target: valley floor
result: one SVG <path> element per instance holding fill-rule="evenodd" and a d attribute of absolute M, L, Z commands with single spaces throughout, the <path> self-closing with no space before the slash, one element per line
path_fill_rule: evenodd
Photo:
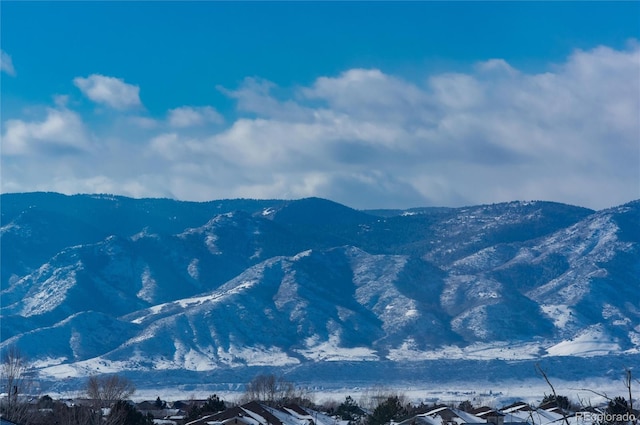
<path fill-rule="evenodd" d="M 544 397 L 552 392 L 542 377 L 535 379 L 504 381 L 456 381 L 418 384 L 414 382 L 388 384 L 383 382 L 335 383 L 320 382 L 310 383 L 296 383 L 298 387 L 307 391 L 315 403 L 322 404 L 332 401 L 341 402 L 349 395 L 355 400 L 363 400 L 379 394 L 395 394 L 400 395 L 413 404 L 451 404 L 456 405 L 468 399 L 474 405 L 496 407 L 504 406 L 519 401 L 538 406 Z M 153 400 L 159 397 L 164 400 L 176 400 L 205 399 L 214 393 L 222 399 L 235 403 L 240 401 L 244 391 L 244 385 L 236 383 L 196 384 L 183 387 L 166 387 L 158 382 L 157 386 L 150 385 L 136 390 L 133 401 Z M 572 381 L 557 380 L 551 381 L 557 394 L 566 396 L 577 405 L 605 405 L 607 401 L 602 395 L 612 398 L 621 395 L 627 395 L 621 379 L 596 378 Z M 78 390 L 54 391 L 46 393 L 55 398 L 72 398 L 78 396 Z M 640 385 L 635 392 L 640 395 Z"/>

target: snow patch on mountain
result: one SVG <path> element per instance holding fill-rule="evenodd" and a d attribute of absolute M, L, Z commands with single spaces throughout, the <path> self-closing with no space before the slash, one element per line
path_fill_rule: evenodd
<path fill-rule="evenodd" d="M 372 311 L 383 321 L 383 329 L 387 331 L 395 329 L 412 321 L 417 321 L 420 315 L 416 309 L 415 300 L 409 298 L 402 294 L 394 285 L 408 260 L 408 256 L 392 256 L 370 255 L 361 250 L 354 248 L 349 248 L 348 252 L 353 274 L 353 282 L 356 287 L 355 298 L 358 302 Z M 413 310 L 414 314 L 408 315 L 404 314 L 409 310 Z"/>
<path fill-rule="evenodd" d="M 371 361 L 380 360 L 375 351 L 366 347 L 356 347 L 346 348 L 341 346 L 341 336 L 337 333 L 332 333 L 327 341 L 321 341 L 317 335 L 312 336 L 305 341 L 307 348 L 294 350 L 309 360 L 318 361 Z"/>
<path fill-rule="evenodd" d="M 561 329 L 565 329 L 570 325 L 576 322 L 574 312 L 568 305 L 560 304 L 555 305 L 553 304 L 542 304 L 541 309 L 545 314 L 548 317 L 553 321 L 555 327 Z"/>
<path fill-rule="evenodd" d="M 494 304 L 502 298 L 501 293 L 503 289 L 502 284 L 494 279 L 469 275 L 452 275 L 445 280 L 445 285 L 440 296 L 441 305 L 452 315 L 456 315 L 462 312 L 465 312 L 479 304 L 483 305 L 487 303 Z"/>
<path fill-rule="evenodd" d="M 476 339 L 484 340 L 490 337 L 490 330 L 487 328 L 486 323 L 490 313 L 487 305 L 482 305 L 480 306 L 474 307 L 458 315 L 451 322 L 452 330 L 459 333 L 471 333 Z"/>
<path fill-rule="evenodd" d="M 560 342 L 546 349 L 549 355 L 558 356 L 585 356 L 585 357 L 606 355 L 620 351 L 621 347 L 604 329 L 602 325 L 594 325 L 581 332 L 574 338 Z"/>
<path fill-rule="evenodd" d="M 298 294 L 299 284 L 296 278 L 295 272 L 293 272 L 285 275 L 285 276 L 280 283 L 277 293 L 274 295 L 273 300 L 275 307 L 280 311 L 282 311 L 286 308 L 289 312 L 289 319 L 294 322 L 304 316 L 308 303 L 301 299 Z"/>
<path fill-rule="evenodd" d="M 602 265 L 607 263 L 619 252 L 624 252 L 632 249 L 632 243 L 619 241 L 617 235 L 620 229 L 613 220 L 610 213 L 602 213 L 593 215 L 584 222 L 577 223 L 564 230 L 558 231 L 535 247 L 533 258 L 540 258 L 555 252 L 566 256 L 569 266 L 565 273 L 530 291 L 526 295 L 530 298 L 539 302 L 570 305 L 576 304 L 588 294 L 591 290 L 590 282 L 595 278 L 607 277 L 607 271 Z M 530 258 L 529 254 L 518 258 Z"/>
<path fill-rule="evenodd" d="M 216 244 L 218 240 L 218 236 L 214 234 L 207 234 L 205 237 L 204 243 L 211 254 L 217 255 L 222 254 L 222 252 Z"/>
<path fill-rule="evenodd" d="M 39 374 L 44 378 L 63 380 L 69 378 L 91 376 L 97 374 L 111 374 L 118 373 L 124 370 L 132 370 L 130 362 L 124 361 L 112 361 L 99 358 L 94 358 L 88 360 L 72 363 L 49 366 L 39 370 Z"/>
<path fill-rule="evenodd" d="M 20 230 L 20 225 L 17 224 L 13 222 L 11 222 L 7 224 L 0 227 L 0 236 L 4 235 L 5 233 L 12 232 L 16 232 Z"/>
<path fill-rule="evenodd" d="M 197 258 L 193 258 L 190 262 L 187 268 L 188 275 L 193 279 L 195 280 L 199 280 L 200 276 L 199 268 L 199 264 L 200 260 Z"/>
<path fill-rule="evenodd" d="M 602 313 L 602 317 L 607 320 L 614 326 L 624 326 L 622 327 L 630 326 L 633 322 L 629 317 L 624 315 L 622 311 L 619 308 L 608 303 L 604 303 Z"/>
<path fill-rule="evenodd" d="M 151 270 L 147 264 L 142 273 L 141 278 L 141 282 L 142 288 L 137 292 L 137 297 L 143 300 L 151 303 L 155 298 L 156 293 L 157 289 L 157 283 L 153 278 L 151 274 Z"/>
<path fill-rule="evenodd" d="M 82 269 L 82 262 L 78 262 L 72 265 L 58 268 L 53 268 L 47 265 L 40 269 L 35 276 L 28 277 L 27 280 L 31 279 L 41 281 L 36 290 L 30 292 L 24 300 L 22 309 L 17 313 L 25 317 L 40 315 L 53 310 L 65 301 L 67 292 L 76 284 L 76 273 Z M 41 279 L 46 276 L 44 280 Z"/>
<path fill-rule="evenodd" d="M 131 321 L 132 323 L 139 324 L 143 323 L 151 318 L 157 318 L 157 316 L 166 316 L 170 314 L 174 314 L 182 310 L 205 304 L 209 305 L 222 302 L 228 298 L 245 290 L 256 284 L 257 280 L 244 280 L 238 283 L 233 282 L 233 285 L 226 285 L 217 290 L 212 293 L 197 297 L 192 297 L 183 299 L 169 303 L 160 304 L 149 308 L 140 313 L 136 313 Z"/>
<path fill-rule="evenodd" d="M 30 363 L 31 367 L 35 369 L 42 369 L 53 366 L 59 365 L 65 363 L 69 359 L 66 357 L 44 357 Z"/>
<path fill-rule="evenodd" d="M 217 352 L 224 364 L 228 366 L 237 366 L 241 365 L 252 366 L 286 366 L 299 364 L 300 360 L 285 353 L 278 347 L 267 347 L 260 345 L 250 347 L 244 346 L 244 347 L 232 345 L 228 351 Z"/>
<path fill-rule="evenodd" d="M 516 343 L 509 341 L 497 341 L 489 343 L 476 343 L 462 347 L 453 345 L 443 346 L 429 350 L 420 350 L 417 346 L 416 341 L 412 338 L 407 338 L 400 346 L 390 349 L 386 358 L 395 361 L 413 362 L 429 360 L 452 360 L 456 359 L 475 360 L 493 360 L 497 359 L 506 360 L 526 360 L 537 359 L 543 351 L 539 342 L 534 342 Z"/>

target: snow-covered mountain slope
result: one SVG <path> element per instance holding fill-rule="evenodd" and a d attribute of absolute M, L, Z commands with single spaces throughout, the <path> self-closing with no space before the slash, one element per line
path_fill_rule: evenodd
<path fill-rule="evenodd" d="M 281 205 L 283 201 L 255 200 L 223 200 L 199 203 L 193 202 L 178 202 L 167 199 L 137 199 L 108 195 L 83 195 L 67 196 L 55 193 L 1 194 L 1 225 L 2 245 L 12 248 L 0 251 L 2 267 L 0 274 L 3 288 L 11 279 L 16 279 L 33 270 L 64 249 L 73 246 L 97 243 L 110 236 L 128 238 L 144 230 L 149 234 L 171 235 L 179 233 L 186 229 L 201 226 L 216 215 L 237 211 L 244 211 L 252 214 L 276 205 Z"/>
<path fill-rule="evenodd" d="M 296 242 L 292 236 L 269 220 L 251 216 L 243 212 L 218 215 L 200 227 L 187 229 L 176 235 L 150 234 L 146 228 L 127 238 L 112 235 L 97 243 L 73 246 L 63 250 L 37 269 L 18 279 L 12 279 L 2 291 L 2 314 L 38 318 L 42 325 L 50 326 L 72 314 L 88 310 L 102 312 L 116 317 L 155 304 L 213 289 L 240 273 L 246 268 L 276 253 L 294 253 Z M 13 335 L 12 329 L 3 329 L 3 334 Z"/>
<path fill-rule="evenodd" d="M 640 201 L 597 212 L 550 202 L 520 202 L 461 208 L 433 208 L 366 213 L 317 198 L 294 201 L 216 201 L 202 204 L 102 196 L 65 196 L 54 194 L 2 195 L 2 228 L 1 348 L 17 345 L 45 376 L 62 377 L 113 371 L 148 373 L 155 371 L 207 371 L 276 366 L 307 370 L 305 365 L 347 362 L 408 363 L 425 360 L 488 359 L 528 360 L 564 356 L 640 355 Z"/>
<path fill-rule="evenodd" d="M 461 283 L 463 288 L 473 288 L 471 299 L 480 294 L 497 298 L 502 291 L 529 299 L 533 310 L 525 313 L 527 317 L 523 325 L 543 323 L 543 317 L 550 319 L 553 326 L 552 335 L 573 338 L 598 324 L 600 340 L 613 350 L 638 348 L 640 315 L 640 288 L 638 284 L 640 273 L 640 258 L 638 230 L 640 223 L 638 201 L 623 206 L 595 213 L 564 229 L 522 245 L 502 244 L 485 249 L 454 262 L 450 268 L 446 293 L 459 294 Z M 480 326 L 482 330 L 496 328 L 491 326 Z M 464 315 L 474 311 L 464 307 Z M 533 334 L 549 336 L 539 330 Z M 460 302 L 453 302 L 457 307 L 465 304 Z M 482 315 L 471 315 L 482 321 Z M 571 355 L 571 349 L 563 352 Z M 564 346 L 570 346 L 566 340 Z"/>

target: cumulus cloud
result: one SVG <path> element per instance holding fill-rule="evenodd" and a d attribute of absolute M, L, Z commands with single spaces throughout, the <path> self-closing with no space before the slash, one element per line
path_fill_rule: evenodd
<path fill-rule="evenodd" d="M 60 106 L 60 108 L 47 108 L 45 119 L 38 121 L 25 121 L 16 119 L 8 120 L 5 124 L 5 130 L 3 135 L 2 154 L 10 156 L 40 154 L 75 153 L 88 149 L 88 138 L 87 131 L 79 115 L 72 111 Z"/>
<path fill-rule="evenodd" d="M 414 81 L 376 69 L 351 69 L 334 76 L 322 76 L 306 86 L 282 87 L 258 78 L 246 78 L 236 89 L 219 88 L 237 103 L 237 116 L 224 123 L 214 108 L 185 106 L 168 112 L 166 121 L 129 130 L 118 127 L 118 133 L 100 135 L 110 143 L 93 160 L 80 163 L 63 179 L 50 177 L 51 189 L 82 187 L 81 180 L 113 192 L 139 196 L 166 196 L 195 200 L 236 197 L 275 198 L 322 196 L 359 208 L 441 205 L 451 206 L 523 199 L 546 199 L 601 209 L 626 202 L 640 195 L 640 97 L 640 47 L 632 44 L 621 50 L 604 47 L 574 51 L 563 63 L 551 64 L 545 72 L 533 73 L 514 67 L 502 59 L 491 59 L 477 64 L 468 72 L 430 74 Z M 28 123 L 11 121 L 5 124 L 13 152 L 26 152 L 51 117 L 26 129 Z"/>
<path fill-rule="evenodd" d="M 382 120 L 386 122 L 407 123 L 413 121 L 428 122 L 430 118 L 429 111 L 430 100 L 423 89 L 414 84 L 384 73 L 376 69 L 353 69 L 344 72 L 336 77 L 319 77 L 311 87 L 302 89 L 301 94 L 308 99 L 324 101 L 329 109 L 361 120 Z"/>
<path fill-rule="evenodd" d="M 316 195 L 332 197 L 348 204 L 365 205 L 406 205 L 407 199 L 416 194 L 414 204 L 429 203 L 449 205 L 522 199 L 548 199 L 601 208 L 623 202 L 638 196 L 640 114 L 639 93 L 640 52 L 637 45 L 622 50 L 600 47 L 587 51 L 576 51 L 563 63 L 552 65 L 546 73 L 528 73 L 514 68 L 501 58 L 478 63 L 473 72 L 430 75 L 422 82 L 411 82 L 375 69 L 352 69 L 334 77 L 320 77 L 309 87 L 298 88 L 297 95 L 284 100 L 270 94 L 276 87 L 268 82 L 247 81 L 237 90 L 228 93 L 238 101 L 240 110 L 255 112 L 256 117 L 237 120 L 225 131 L 201 143 L 211 151 L 242 169 L 263 170 L 263 177 L 274 170 L 291 177 L 286 192 L 292 196 L 306 196 L 312 186 Z M 387 196 L 371 196 L 367 204 L 361 199 L 366 187 L 372 192 L 384 192 Z M 385 176 L 397 176 L 394 189 L 378 190 L 390 186 Z M 300 185 L 305 176 L 313 176 L 314 185 Z M 266 179 L 256 178 L 256 187 L 262 187 Z M 354 187 L 347 195 L 345 187 Z M 254 190 L 246 196 L 257 196 Z M 283 187 L 282 178 L 276 186 Z"/>
<path fill-rule="evenodd" d="M 170 110 L 168 114 L 168 122 L 170 126 L 179 128 L 186 127 L 200 126 L 209 123 L 222 124 L 224 121 L 223 117 L 213 108 L 209 106 L 199 107 L 184 106 Z"/>
<path fill-rule="evenodd" d="M 2 50 L 0 50 L 0 71 L 5 73 L 11 76 L 16 76 L 16 72 L 13 64 L 11 56 Z"/>
<path fill-rule="evenodd" d="M 73 82 L 81 91 L 84 95 L 94 102 L 106 105 L 117 110 L 125 110 L 142 106 L 139 96 L 139 87 L 131 84 L 125 83 L 123 79 L 96 74 L 93 74 L 85 78 L 79 77 L 74 78 Z"/>
<path fill-rule="evenodd" d="M 236 100 L 238 110 L 242 112 L 246 112 L 257 115 L 259 117 L 290 121 L 307 121 L 312 119 L 314 111 L 297 102 L 293 99 L 287 99 L 281 100 L 276 96 L 272 92 L 279 88 L 272 82 L 260 78 L 246 77 L 239 88 L 235 90 L 231 90 L 218 86 L 219 91 Z"/>

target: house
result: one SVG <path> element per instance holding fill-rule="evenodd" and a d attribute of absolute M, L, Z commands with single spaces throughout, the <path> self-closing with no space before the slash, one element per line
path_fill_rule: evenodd
<path fill-rule="evenodd" d="M 556 401 L 549 401 L 547 402 L 542 404 L 537 408 L 547 411 L 562 414 L 563 410 L 561 407 L 559 407 Z"/>
<path fill-rule="evenodd" d="M 479 424 L 486 425 L 488 421 L 471 413 L 463 411 L 459 409 L 452 408 L 445 405 L 434 406 L 434 407 L 428 411 L 415 416 L 399 423 L 398 425 L 458 425 Z"/>
<path fill-rule="evenodd" d="M 322 413 L 294 404 L 288 404 L 277 407 L 267 406 L 254 401 L 238 406 L 229 408 L 223 411 L 213 414 L 207 415 L 199 419 L 189 422 L 184 425 L 337 425 L 338 421 L 334 418 Z"/>
<path fill-rule="evenodd" d="M 413 417 L 407 419 L 398 423 L 395 423 L 395 425 L 443 425 L 439 421 L 431 417 L 425 416 L 420 414 Z"/>
<path fill-rule="evenodd" d="M 485 420 L 488 423 L 495 425 L 504 425 L 504 417 L 505 415 L 498 411 L 487 406 L 483 406 L 475 409 L 471 413 L 475 416 Z"/>
<path fill-rule="evenodd" d="M 136 403 L 136 408 L 140 411 L 145 411 L 158 410 L 158 407 L 154 402 L 150 401 L 141 401 L 143 402 Z"/>
<path fill-rule="evenodd" d="M 504 407 L 500 410 L 501 412 L 507 414 L 513 412 L 526 412 L 535 410 L 528 404 L 523 402 L 516 402 L 512 404 Z"/>
<path fill-rule="evenodd" d="M 517 402 L 503 408 L 499 411 L 505 415 L 504 420 L 504 425 L 514 425 L 526 423 L 537 425 L 548 425 L 553 423 L 562 421 L 564 417 L 563 413 L 559 413 L 552 411 L 547 411 L 543 409 L 537 409 L 523 402 Z"/>
<path fill-rule="evenodd" d="M 253 401 L 240 406 L 229 408 L 223 411 L 186 423 L 185 425 L 289 425 L 284 423 L 270 412 L 265 406 Z"/>
<path fill-rule="evenodd" d="M 315 421 L 313 416 L 306 410 L 300 406 L 295 404 L 287 404 L 289 405 L 281 406 L 280 410 L 302 422 L 304 422 L 309 425 L 315 425 Z"/>
<path fill-rule="evenodd" d="M 169 408 L 166 403 L 158 403 L 158 401 L 143 401 L 136 404 L 137 410 L 144 415 L 150 414 L 156 419 L 166 419 L 170 417 L 174 417 L 183 416 L 185 412 L 177 408 Z"/>
<path fill-rule="evenodd" d="M 339 421 L 335 418 L 311 409 L 303 407 L 297 404 L 287 404 L 276 408 L 265 406 L 265 408 L 269 411 L 286 425 L 338 425 Z"/>
<path fill-rule="evenodd" d="M 186 411 L 190 409 L 195 403 L 195 401 L 193 400 L 179 400 L 171 403 L 170 402 L 170 407 L 175 408 L 173 409 L 178 409 Z M 203 400 L 200 404 L 200 405 L 205 404 Z"/>

